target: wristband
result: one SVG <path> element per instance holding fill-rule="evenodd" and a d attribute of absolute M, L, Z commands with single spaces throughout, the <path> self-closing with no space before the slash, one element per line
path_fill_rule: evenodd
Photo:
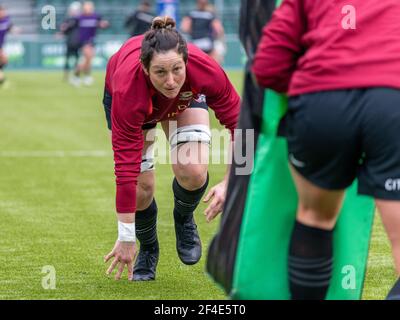
<path fill-rule="evenodd" d="M 135 223 L 124 223 L 120 221 L 118 221 L 118 241 L 125 242 L 134 242 L 136 241 L 135 228 Z"/>

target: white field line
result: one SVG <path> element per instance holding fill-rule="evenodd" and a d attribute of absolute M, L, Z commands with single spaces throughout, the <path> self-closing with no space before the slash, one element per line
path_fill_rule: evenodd
<path fill-rule="evenodd" d="M 0 151 L 0 157 L 3 158 L 54 158 L 75 157 L 79 158 L 86 157 L 108 157 L 112 155 L 111 151 L 100 150 L 86 151 L 82 150 L 80 151 Z"/>
<path fill-rule="evenodd" d="M 88 150 L 66 151 L 62 151 L 57 151 L 0 151 L 0 158 L 73 158 L 96 157 L 112 157 L 113 155 L 112 151 L 100 150 Z M 210 156 L 217 157 L 225 155 L 225 151 L 213 150 L 210 152 Z M 156 158 L 159 156 L 170 156 L 165 150 L 164 152 L 158 149 L 155 156 Z"/>

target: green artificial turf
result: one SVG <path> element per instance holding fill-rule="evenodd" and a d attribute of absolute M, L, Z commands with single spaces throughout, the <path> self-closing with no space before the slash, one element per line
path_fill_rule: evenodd
<path fill-rule="evenodd" d="M 112 153 L 102 105 L 103 73 L 95 73 L 95 86 L 76 88 L 62 81 L 61 74 L 54 72 L 8 72 L 8 81 L 0 90 L 0 255 L 1 259 L 0 280 L 0 299 L 166 299 L 170 300 L 191 299 L 225 299 L 224 293 L 205 273 L 205 259 L 208 245 L 219 224 L 219 219 L 207 224 L 202 214 L 207 205 L 201 204 L 195 214 L 203 244 L 203 257 L 197 265 L 185 266 L 178 259 L 175 248 L 175 238 L 172 215 L 173 199 L 171 184 L 173 176 L 170 165 L 156 164 L 156 197 L 159 209 L 158 231 L 160 243 L 160 257 L 156 281 L 135 283 L 125 280 L 117 281 L 105 275 L 107 267 L 103 262 L 103 256 L 111 250 L 116 239 L 115 192 Z M 389 245 L 378 218 L 374 230 L 364 295 L 364 299 L 383 299 L 395 278 Z M 46 274 L 41 271 L 44 266 L 54 266 L 56 273 L 56 289 L 43 289 L 42 281 Z M 209 188 L 221 180 L 225 172 L 225 164 L 211 164 L 209 168 L 210 178 Z M 228 72 L 230 77 L 241 94 L 242 76 L 241 72 Z M 212 127 L 219 128 L 219 124 L 212 115 Z"/>

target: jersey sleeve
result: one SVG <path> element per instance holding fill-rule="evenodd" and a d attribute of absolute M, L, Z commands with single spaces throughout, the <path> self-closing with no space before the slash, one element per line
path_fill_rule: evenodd
<path fill-rule="evenodd" d="M 135 19 L 136 13 L 132 13 L 134 14 L 130 14 L 125 20 L 124 23 L 124 27 L 126 28 L 130 28 L 132 24 L 133 24 Z"/>
<path fill-rule="evenodd" d="M 97 23 L 97 27 L 100 27 L 100 25 L 103 20 L 103 16 L 98 14 L 96 14 Z"/>
<path fill-rule="evenodd" d="M 116 209 L 118 213 L 134 213 L 136 210 L 136 195 L 137 177 L 139 176 L 144 142 L 142 128 L 148 108 L 146 104 L 148 101 L 146 96 L 147 88 L 145 83 L 133 75 L 132 69 L 120 71 L 115 71 L 117 56 L 111 58 L 107 67 L 106 82 L 105 89 L 111 97 L 111 117 L 112 143 L 114 156 L 116 183 Z"/>
<path fill-rule="evenodd" d="M 135 102 L 133 101 L 123 93 L 119 92 L 114 92 L 112 96 L 111 122 L 112 128 L 112 141 L 114 156 L 116 183 L 116 209 L 118 213 L 134 213 L 136 210 L 136 195 L 137 177 L 139 176 L 144 142 L 142 130 L 142 125 L 144 121 L 144 116 L 142 116 L 134 106 Z"/>
<path fill-rule="evenodd" d="M 253 63 L 252 70 L 257 79 L 258 83 L 263 87 L 274 89 L 275 91 L 284 93 L 288 91 L 289 83 L 295 69 L 297 61 L 303 50 L 301 43 L 301 39 L 306 27 L 306 17 L 300 0 L 284 0 L 282 4 L 274 13 L 270 21 L 263 29 L 262 36 L 255 55 Z"/>
<path fill-rule="evenodd" d="M 62 34 L 67 34 L 71 32 L 71 31 L 77 27 L 78 21 L 78 20 L 74 18 L 70 18 L 66 20 L 62 23 L 60 30 L 61 29 Z"/>

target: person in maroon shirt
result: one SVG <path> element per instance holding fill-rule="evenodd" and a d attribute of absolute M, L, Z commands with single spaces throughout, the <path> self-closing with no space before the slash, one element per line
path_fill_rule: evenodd
<path fill-rule="evenodd" d="M 109 128 L 111 129 L 114 154 L 116 181 L 116 205 L 119 235 L 114 248 L 105 258 L 105 262 L 115 257 L 107 272 L 111 273 L 119 262 L 116 278 L 120 278 L 125 265 L 128 267 L 128 278 L 136 281 L 147 280 L 154 280 L 159 256 L 159 247 L 156 230 L 157 214 L 157 206 L 154 197 L 154 163 L 152 149 L 156 124 L 160 122 L 165 133 L 171 144 L 172 160 L 172 168 L 175 176 L 172 186 L 174 197 L 174 217 L 177 253 L 182 262 L 189 265 L 197 263 L 201 256 L 201 243 L 194 219 L 193 213 L 204 194 L 208 185 L 208 160 L 210 140 L 208 105 L 212 108 L 220 122 L 233 133 L 238 121 L 240 99 L 225 73 L 215 61 L 193 45 L 187 45 L 183 37 L 175 28 L 175 21 L 168 17 L 158 17 L 153 20 L 152 28 L 142 36 L 133 37 L 110 59 L 107 68 L 103 103 Z M 213 187 L 204 199 L 211 202 L 205 213 L 207 221 L 212 220 L 221 210 L 224 203 L 228 173 L 222 182 Z M 136 238 L 140 241 L 140 250 L 134 266 L 132 265 L 136 252 L 135 242 Z"/>
<path fill-rule="evenodd" d="M 399 0 L 355 0 L 350 3 L 343 1 L 284 0 L 264 29 L 253 64 L 253 71 L 260 85 L 289 95 L 288 113 L 281 122 L 280 130 L 287 138 L 291 171 L 299 197 L 296 223 L 292 235 L 289 251 L 289 280 L 292 299 L 324 299 L 331 279 L 333 246 L 332 233 L 343 201 L 344 191 L 358 177 L 358 192 L 374 197 L 390 240 L 398 275 L 400 271 L 400 140 L 398 136 L 400 121 L 400 4 Z M 388 299 L 400 299 L 400 282 L 399 279 L 388 295 Z"/>

